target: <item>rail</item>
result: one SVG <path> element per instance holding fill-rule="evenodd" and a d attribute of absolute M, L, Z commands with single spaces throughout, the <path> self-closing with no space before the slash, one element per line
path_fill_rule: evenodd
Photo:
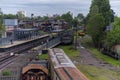
<path fill-rule="evenodd" d="M 45 45 L 49 48 L 51 48 L 56 46 L 61 43 L 61 41 L 59 37 L 56 38 L 51 40 Z"/>
<path fill-rule="evenodd" d="M 1 75 L 0 80 L 19 80 L 14 76 L 2 76 Z"/>

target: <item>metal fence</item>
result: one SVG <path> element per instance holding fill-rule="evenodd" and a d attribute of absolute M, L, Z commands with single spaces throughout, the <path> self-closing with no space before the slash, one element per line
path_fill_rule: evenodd
<path fill-rule="evenodd" d="M 11 40 L 14 40 L 13 36 L 5 38 L 0 38 L 0 46 L 11 44 Z"/>
<path fill-rule="evenodd" d="M 1 75 L 0 80 L 19 80 L 14 76 L 2 76 Z"/>
<path fill-rule="evenodd" d="M 61 43 L 60 37 L 56 37 L 58 38 L 55 38 L 49 41 L 46 45 L 47 48 L 51 48 L 56 46 L 57 45 Z"/>
<path fill-rule="evenodd" d="M 21 41 L 26 40 L 35 39 L 41 36 L 42 35 L 47 34 L 45 33 L 41 31 L 42 32 L 38 32 L 29 36 L 26 36 L 22 35 L 18 37 L 19 36 L 14 36 L 14 35 L 4 38 L 0 38 L 0 46 L 3 46 L 11 44 L 15 41 Z"/>

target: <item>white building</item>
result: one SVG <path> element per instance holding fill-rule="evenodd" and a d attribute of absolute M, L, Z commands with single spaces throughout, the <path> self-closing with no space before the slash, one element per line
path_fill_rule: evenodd
<path fill-rule="evenodd" d="M 4 19 L 3 23 L 4 23 L 6 31 L 6 36 L 11 36 L 13 33 L 14 29 L 18 27 L 18 19 Z"/>
<path fill-rule="evenodd" d="M 17 14 L 19 18 L 24 18 L 26 16 L 26 12 L 24 11 L 18 11 Z"/>

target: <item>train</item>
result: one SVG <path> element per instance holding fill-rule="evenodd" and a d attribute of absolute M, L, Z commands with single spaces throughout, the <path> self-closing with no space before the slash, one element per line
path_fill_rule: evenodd
<path fill-rule="evenodd" d="M 49 61 L 50 65 L 49 69 L 50 67 L 51 79 L 52 80 L 89 80 L 83 73 L 79 71 L 76 67 L 68 57 L 62 49 L 58 48 L 51 48 L 53 49 L 48 49 Z"/>
<path fill-rule="evenodd" d="M 61 43 L 64 44 L 72 44 L 74 40 L 74 31 L 72 30 L 68 30 L 61 33 Z"/>
<path fill-rule="evenodd" d="M 61 44 L 72 44 L 74 40 L 74 31 L 72 30 L 55 30 L 53 31 L 52 31 L 50 35 L 50 39 L 52 39 L 56 37 L 59 37 L 61 41 Z"/>
<path fill-rule="evenodd" d="M 115 45 L 111 47 L 110 47 L 105 44 L 103 44 L 101 49 L 100 50 L 102 53 L 110 56 L 118 60 L 120 60 L 120 44 Z"/>

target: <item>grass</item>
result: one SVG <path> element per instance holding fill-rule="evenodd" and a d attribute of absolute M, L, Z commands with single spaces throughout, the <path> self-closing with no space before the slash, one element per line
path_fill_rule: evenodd
<path fill-rule="evenodd" d="M 108 69 L 100 68 L 98 68 L 94 66 L 90 65 L 76 64 L 76 67 L 84 74 L 90 79 L 88 80 L 120 80 L 120 76 L 119 78 L 120 72 L 113 71 Z M 66 45 L 68 46 L 58 46 L 58 48 L 62 48 L 65 52 L 71 59 L 75 59 L 80 58 L 78 56 L 80 55 L 79 50 L 70 49 L 74 46 L 70 45 Z"/>
<path fill-rule="evenodd" d="M 109 56 L 102 54 L 101 52 L 94 48 L 90 48 L 90 51 L 94 54 L 96 58 L 99 58 L 107 62 L 112 65 L 119 67 L 120 67 L 120 61 L 113 58 Z"/>
<path fill-rule="evenodd" d="M 93 46 L 91 38 L 82 38 L 81 43 L 82 41 L 82 45 L 83 45 L 89 49 L 89 50 L 96 58 L 101 59 L 114 66 L 120 67 L 120 60 L 117 60 L 109 56 L 103 54 L 98 50 L 94 47 Z"/>
<path fill-rule="evenodd" d="M 79 64 L 75 64 L 78 69 L 90 79 L 88 80 L 120 80 L 120 76 L 119 78 L 120 72 L 119 71 L 117 72 L 112 70 L 106 69 L 103 67 L 104 68 L 99 68 L 92 65 L 87 65 Z M 76 59 L 76 60 L 81 57 L 77 57 L 80 55 L 79 50 L 70 49 L 74 46 L 72 45 L 68 45 L 66 46 L 58 46 L 58 48 L 62 48 L 68 56 L 72 59 Z M 97 49 L 92 48 L 92 49 L 89 50 L 92 51 L 93 54 L 96 55 L 97 58 L 101 58 L 102 60 L 102 56 L 104 60 L 105 59 L 107 58 L 107 60 L 112 59 L 109 61 L 113 62 L 111 60 L 113 59 L 109 57 L 100 53 L 99 52 Z M 88 42 L 89 42 L 88 38 L 87 41 Z M 114 59 L 113 60 L 114 62 Z"/>
<path fill-rule="evenodd" d="M 77 66 L 79 70 L 85 74 L 90 80 L 120 80 L 120 76 L 119 78 L 120 72 L 117 72 L 110 70 L 102 68 L 98 68 L 93 66 L 87 65 L 78 64 L 75 66 Z"/>
<path fill-rule="evenodd" d="M 39 59 L 42 60 L 48 59 L 48 54 L 41 54 L 40 56 L 39 54 Z"/>
<path fill-rule="evenodd" d="M 104 68 L 100 68 L 93 66 L 95 65 L 90 65 L 78 64 L 79 63 L 75 64 L 78 69 L 90 79 L 88 80 L 120 80 L 120 76 L 119 78 L 120 72 L 118 71 L 110 70 L 103 67 Z M 101 59 L 111 64 L 112 65 L 118 66 L 120 65 L 120 61 L 114 59 L 99 52 L 96 48 L 92 47 L 91 48 L 91 44 L 93 46 L 90 38 L 89 37 L 85 38 L 87 37 L 83 38 L 80 38 L 83 40 L 81 41 L 83 45 L 89 49 L 89 50 L 96 58 Z M 79 56 L 80 56 L 79 50 L 70 49 L 74 46 L 72 45 L 68 45 L 66 46 L 58 46 L 58 48 L 62 48 L 68 56 L 72 59 L 76 59 L 76 60 L 80 58 Z"/>
<path fill-rule="evenodd" d="M 7 76 L 11 75 L 11 72 L 8 70 L 3 70 L 2 73 L 3 76 Z"/>
<path fill-rule="evenodd" d="M 77 50 L 73 49 L 73 45 L 68 45 L 64 46 L 59 46 L 57 47 L 63 49 L 66 54 L 67 54 L 69 58 L 73 59 L 79 57 L 79 50 Z"/>

